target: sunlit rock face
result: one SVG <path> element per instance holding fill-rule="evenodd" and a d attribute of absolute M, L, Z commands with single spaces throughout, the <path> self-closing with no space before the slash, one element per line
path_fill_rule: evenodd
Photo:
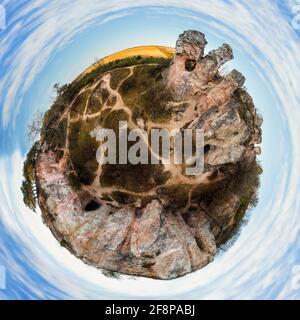
<path fill-rule="evenodd" d="M 107 270 L 128 274 L 163 279 L 170 279 L 182 276 L 203 267 L 213 260 L 218 248 L 227 242 L 236 232 L 244 218 L 247 209 L 255 204 L 261 169 L 256 161 L 256 155 L 261 151 L 257 145 L 261 143 L 261 118 L 257 115 L 252 99 L 243 87 L 245 79 L 236 69 L 223 76 L 219 70 L 222 65 L 233 58 L 232 48 L 226 44 L 204 55 L 206 43 L 205 34 L 195 31 L 187 31 L 180 35 L 176 44 L 176 54 L 172 60 L 135 58 L 125 62 L 119 61 L 71 84 L 62 90 L 55 103 L 45 116 L 39 149 L 36 155 L 34 169 L 38 200 L 44 221 L 58 240 L 74 254 L 88 264 Z M 99 165 L 95 156 L 100 145 L 93 133 L 98 127 L 118 130 L 118 121 L 127 121 L 129 129 L 143 129 L 147 132 L 154 128 L 179 129 L 202 129 L 204 133 L 204 170 L 199 176 L 187 176 L 185 169 L 186 165 L 164 164 L 111 164 Z"/>

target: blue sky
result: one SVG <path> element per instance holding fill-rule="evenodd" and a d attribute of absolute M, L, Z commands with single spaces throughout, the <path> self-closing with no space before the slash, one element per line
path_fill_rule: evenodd
<path fill-rule="evenodd" d="M 299 174 L 296 167 L 299 160 L 298 124 L 300 120 L 298 88 L 300 84 L 299 33 L 291 27 L 292 8 L 298 1 L 221 1 L 120 1 L 56 1 L 33 0 L 29 1 L 2 1 L 7 11 L 7 28 L 0 31 L 0 246 L 0 264 L 6 267 L 6 290 L 0 290 L 0 299 L 109 298 L 187 298 L 202 299 L 206 298 L 223 299 L 245 298 L 300 299 L 300 288 L 294 280 L 295 266 L 300 264 Z M 207 50 L 215 48 L 226 42 L 233 46 L 235 59 L 227 65 L 226 70 L 237 68 L 247 77 L 246 86 L 264 120 L 261 162 L 264 170 L 260 192 L 260 202 L 256 209 L 249 213 L 249 221 L 235 245 L 204 269 L 180 279 L 165 282 L 146 279 L 134 279 L 124 276 L 119 280 L 105 278 L 99 271 L 85 265 L 59 246 L 41 221 L 40 217 L 24 207 L 19 189 L 23 159 L 30 145 L 26 137 L 27 126 L 36 110 L 46 111 L 54 97 L 53 84 L 69 82 L 98 58 L 129 47 L 152 44 L 174 46 L 178 34 L 187 29 L 195 29 L 205 33 L 209 44 Z"/>

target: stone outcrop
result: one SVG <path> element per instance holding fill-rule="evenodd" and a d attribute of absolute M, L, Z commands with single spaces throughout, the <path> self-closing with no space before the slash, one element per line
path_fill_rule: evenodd
<path fill-rule="evenodd" d="M 256 144 L 261 144 L 261 128 L 262 120 L 257 116 L 252 99 L 243 88 L 245 80 L 242 74 L 235 70 L 224 76 L 220 75 L 219 68 L 234 57 L 229 44 L 224 44 L 219 48 L 203 55 L 207 42 L 204 34 L 196 31 L 185 31 L 179 38 L 176 44 L 176 54 L 169 67 L 163 71 L 162 76 L 165 85 L 172 94 L 172 119 L 162 127 L 203 128 L 205 136 L 205 170 L 196 182 L 173 173 L 173 179 L 132 204 L 104 199 L 99 182 L 100 167 L 96 169 L 98 175 L 92 184 L 87 184 L 79 190 L 75 190 L 70 184 L 69 173 L 70 160 L 69 141 L 67 140 L 61 157 L 45 143 L 38 157 L 36 167 L 36 180 L 39 192 L 39 202 L 44 220 L 60 243 L 86 263 L 104 269 L 121 273 L 161 279 L 172 279 L 202 268 L 213 260 L 219 246 L 226 242 L 243 217 L 247 208 L 254 199 L 258 185 L 259 168 L 256 163 L 256 155 L 260 151 Z M 81 91 L 80 95 L 89 92 L 93 107 L 97 106 L 97 99 L 110 101 L 109 94 L 114 95 L 118 110 L 123 109 L 122 100 L 126 101 L 117 90 L 113 91 L 107 84 L 112 75 L 107 72 Z M 149 125 L 145 119 L 138 118 L 136 125 L 145 128 Z M 129 78 L 133 69 L 123 73 Z M 180 198 L 184 199 L 178 206 L 174 203 Z M 76 111 L 73 122 L 78 120 L 78 109 Z M 93 114 L 81 117 L 85 119 L 92 118 Z M 136 184 L 140 183 L 140 177 L 136 175 Z M 87 205 L 94 202 L 88 211 Z M 101 81 L 101 88 L 96 87 Z M 66 113 L 69 121 L 71 116 Z"/>
<path fill-rule="evenodd" d="M 37 165 L 37 178 L 39 182 L 39 187 L 43 192 L 45 196 L 40 196 L 40 205 L 46 222 L 57 238 L 62 243 L 71 244 L 70 251 L 89 264 L 111 270 L 129 274 L 142 275 L 155 278 L 166 279 L 175 278 L 202 267 L 211 261 L 216 251 L 216 247 L 214 237 L 210 231 L 210 226 L 204 214 L 199 213 L 189 220 L 190 228 L 179 212 L 172 212 L 164 209 L 158 201 L 154 200 L 138 212 L 129 206 L 117 209 L 102 202 L 100 208 L 91 212 L 85 212 L 83 207 L 86 195 L 75 192 L 71 189 L 63 170 L 56 161 L 55 155 L 51 151 L 40 155 Z"/>

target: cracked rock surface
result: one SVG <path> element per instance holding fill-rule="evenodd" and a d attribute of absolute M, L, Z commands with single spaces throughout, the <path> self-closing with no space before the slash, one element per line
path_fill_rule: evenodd
<path fill-rule="evenodd" d="M 157 63 L 126 66 L 97 75 L 91 82 L 80 88 L 70 104 L 61 109 L 54 105 L 46 117 L 55 118 L 54 135 L 43 139 L 41 150 L 37 158 L 35 179 L 38 189 L 38 200 L 44 221 L 61 244 L 86 263 L 103 269 L 126 274 L 162 279 L 173 279 L 204 267 L 213 260 L 218 248 L 226 243 L 238 228 L 248 208 L 255 204 L 261 170 L 255 158 L 260 151 L 262 119 L 257 115 L 252 99 L 243 87 L 245 79 L 241 73 L 234 70 L 225 75 L 220 74 L 219 68 L 234 57 L 232 50 L 228 43 L 204 55 L 207 42 L 204 34 L 191 30 L 180 35 L 176 44 L 176 54 L 168 66 Z M 148 131 L 153 128 L 196 128 L 204 130 L 204 172 L 196 177 L 186 176 L 180 165 L 121 166 L 113 165 L 100 166 L 96 161 L 96 152 L 99 145 L 92 131 L 99 126 L 113 129 L 117 120 L 127 120 L 131 128 L 142 128 Z M 50 126 L 48 119 L 43 126 L 46 133 Z M 53 139 L 59 137 L 59 142 L 53 144 Z"/>

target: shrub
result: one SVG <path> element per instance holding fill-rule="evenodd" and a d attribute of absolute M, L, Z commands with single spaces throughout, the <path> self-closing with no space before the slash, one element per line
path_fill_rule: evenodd
<path fill-rule="evenodd" d="M 36 173 L 35 169 L 37 157 L 39 153 L 40 149 L 40 143 L 36 142 L 32 147 L 28 153 L 25 160 L 23 168 L 23 175 L 24 179 L 22 182 L 21 190 L 23 195 L 23 200 L 26 206 L 30 208 L 31 210 L 35 211 L 37 202 L 37 199 L 38 193 L 35 181 L 35 173 Z"/>

